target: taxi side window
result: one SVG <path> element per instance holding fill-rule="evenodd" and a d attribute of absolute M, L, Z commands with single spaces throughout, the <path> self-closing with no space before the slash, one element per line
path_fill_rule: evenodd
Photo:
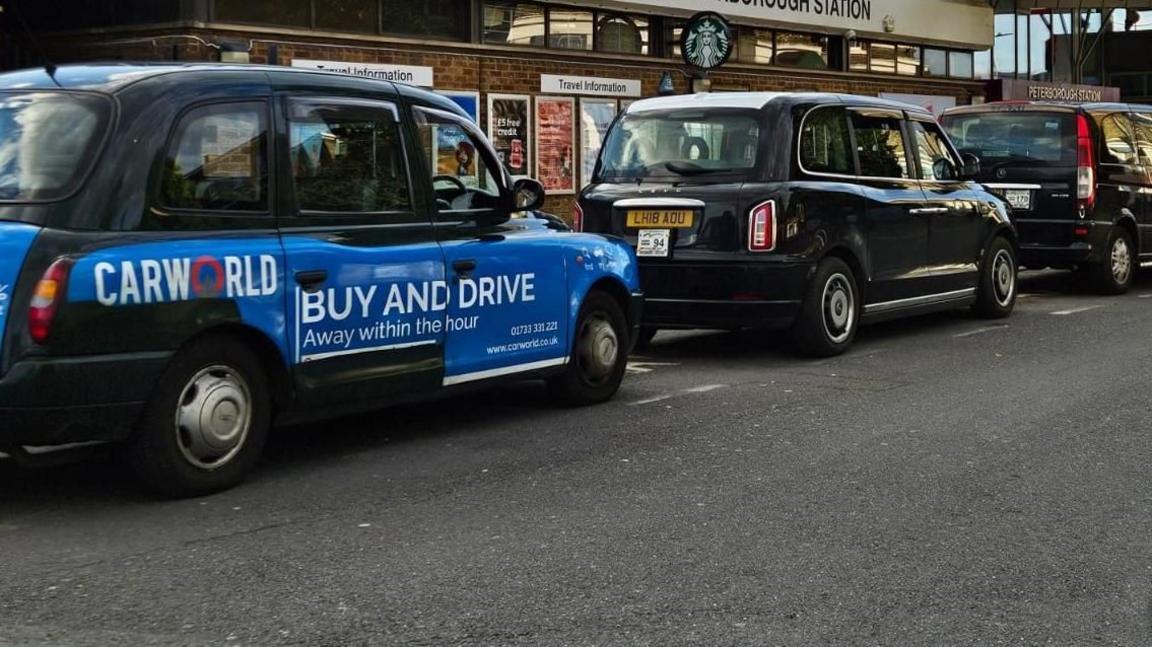
<path fill-rule="evenodd" d="M 414 114 L 421 149 L 431 176 L 433 190 L 440 211 L 466 211 L 500 207 L 502 173 L 495 159 L 490 156 L 479 132 L 464 119 L 443 111 L 415 108 Z"/>
<path fill-rule="evenodd" d="M 910 178 L 905 143 L 900 118 L 886 116 L 876 116 L 852 112 L 852 124 L 855 131 L 861 176 L 883 178 Z"/>
<path fill-rule="evenodd" d="M 1132 115 L 1132 119 L 1136 136 L 1137 148 L 1137 154 L 1140 164 L 1146 167 L 1152 167 L 1152 114 L 1144 113 L 1136 113 Z"/>
<path fill-rule="evenodd" d="M 268 189 L 267 110 L 263 102 L 206 105 L 192 109 L 180 121 L 169 144 L 160 189 L 160 205 L 174 209 L 221 211 L 268 211 Z"/>
<path fill-rule="evenodd" d="M 804 120 L 800 143 L 800 158 L 803 169 L 809 172 L 845 175 L 855 175 L 854 163 L 851 153 L 849 132 L 844 108 L 819 108 L 810 112 Z"/>
<path fill-rule="evenodd" d="M 1101 130 L 1101 162 L 1106 163 L 1128 165 L 1138 165 L 1137 155 L 1134 143 L 1134 136 L 1132 124 L 1126 114 L 1117 113 L 1105 115 L 1094 115 Z"/>
<path fill-rule="evenodd" d="M 939 128 L 935 124 L 913 121 L 909 123 L 915 139 L 917 153 L 923 179 L 938 181 L 958 181 L 958 171 L 962 165 L 952 152 Z"/>
<path fill-rule="evenodd" d="M 410 212 L 412 203 L 403 146 L 396 111 L 391 104 L 349 100 L 345 103 L 326 101 L 290 100 L 289 125 L 290 162 L 298 209 L 307 213 L 371 213 Z"/>

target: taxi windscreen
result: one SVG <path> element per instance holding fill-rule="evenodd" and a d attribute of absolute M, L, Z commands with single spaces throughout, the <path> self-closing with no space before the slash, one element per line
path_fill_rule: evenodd
<path fill-rule="evenodd" d="M 960 151 L 976 155 L 987 166 L 1008 162 L 1034 163 L 1049 166 L 1074 166 L 1076 162 L 1076 128 L 1074 115 L 1070 113 L 1056 113 L 1016 111 L 976 113 L 945 116 L 942 121 L 954 143 Z"/>
<path fill-rule="evenodd" d="M 731 180 L 733 175 L 744 176 L 757 166 L 760 130 L 758 113 L 752 111 L 736 113 L 731 111 L 715 112 L 697 110 L 692 112 L 626 115 L 611 129 L 604 146 L 599 169 L 599 180 L 609 182 L 633 181 L 645 178 L 671 178 L 725 176 L 724 180 Z"/>
<path fill-rule="evenodd" d="M 21 202 L 51 201 L 65 197 L 73 191 L 89 169 L 102 141 L 110 111 L 109 101 L 99 96 L 60 92 L 0 93 L 0 201 Z"/>

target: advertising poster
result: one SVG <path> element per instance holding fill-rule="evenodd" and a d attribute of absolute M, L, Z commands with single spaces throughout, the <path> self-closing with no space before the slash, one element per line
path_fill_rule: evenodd
<path fill-rule="evenodd" d="M 608 129 L 618 112 L 617 101 L 613 99 L 591 99 L 585 98 L 580 100 L 580 121 L 581 187 L 590 184 L 593 172 Z"/>
<path fill-rule="evenodd" d="M 531 130 L 531 98 L 524 95 L 509 95 L 489 94 L 488 99 L 488 134 L 500 160 L 512 176 L 530 176 L 531 163 L 530 153 L 532 149 Z"/>
<path fill-rule="evenodd" d="M 435 174 L 456 177 L 467 187 L 478 187 L 477 168 L 477 152 L 474 145 L 464 130 L 454 126 L 436 126 L 432 127 L 437 168 Z"/>
<path fill-rule="evenodd" d="M 468 91 L 445 90 L 436 92 L 449 99 L 458 105 L 469 115 L 473 122 L 479 125 L 479 117 L 480 101 L 478 92 Z"/>
<path fill-rule="evenodd" d="M 536 179 L 540 181 L 549 194 L 573 194 L 576 188 L 575 165 L 575 99 L 567 97 L 537 97 L 536 112 L 536 126 L 537 148 Z"/>

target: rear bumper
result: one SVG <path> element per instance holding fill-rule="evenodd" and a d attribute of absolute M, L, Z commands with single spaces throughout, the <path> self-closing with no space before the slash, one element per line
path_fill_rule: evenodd
<path fill-rule="evenodd" d="M 745 263 L 666 263 L 641 265 L 641 277 L 646 293 L 643 320 L 644 325 L 659 328 L 702 328 L 725 329 L 786 327 L 792 324 L 798 315 L 809 280 L 816 264 L 808 262 L 773 262 Z"/>
<path fill-rule="evenodd" d="M 86 357 L 29 359 L 13 365 L 0 381 L 0 447 L 26 445 L 52 445 L 95 440 L 121 440 L 129 434 L 152 390 L 171 357 L 171 353 L 139 353 Z"/>
<path fill-rule="evenodd" d="M 1045 220 L 1020 219 L 1015 221 L 1020 245 L 1020 263 L 1032 267 L 1067 267 L 1089 263 L 1100 262 L 1113 227 L 1112 223 L 1105 221 Z M 1076 236 L 1074 231 L 1077 226 L 1088 228 L 1088 236 Z"/>

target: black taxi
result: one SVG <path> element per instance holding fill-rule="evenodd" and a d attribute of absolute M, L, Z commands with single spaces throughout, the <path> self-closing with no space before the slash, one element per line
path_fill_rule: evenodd
<path fill-rule="evenodd" d="M 641 304 L 635 253 L 626 243 L 609 237 L 568 232 L 513 215 L 539 207 L 544 191 L 533 179 L 513 183 L 487 140 L 457 105 L 431 92 L 381 81 L 290 68 L 208 65 L 106 65 L 0 74 L 0 451 L 87 441 L 115 441 L 144 483 L 167 495 L 196 495 L 232 486 L 252 467 L 272 423 L 317 418 L 500 379 L 534 377 L 546 379 L 554 396 L 565 404 L 590 404 L 610 399 L 621 383 Z M 467 166 L 455 157 L 461 144 L 478 152 Z"/>
<path fill-rule="evenodd" d="M 871 98 L 833 94 L 717 93 L 649 99 L 635 102 L 611 125 L 591 184 L 581 192 L 573 218 L 584 231 L 622 235 L 636 247 L 646 296 L 642 340 L 662 328 L 789 328 L 800 351 L 819 356 L 841 353 L 851 344 L 860 322 L 939 309 L 970 307 L 986 317 L 1008 317 L 1016 302 L 1017 242 L 1005 203 L 970 180 L 978 173 L 979 160 L 961 156 L 930 113 L 913 106 Z"/>

